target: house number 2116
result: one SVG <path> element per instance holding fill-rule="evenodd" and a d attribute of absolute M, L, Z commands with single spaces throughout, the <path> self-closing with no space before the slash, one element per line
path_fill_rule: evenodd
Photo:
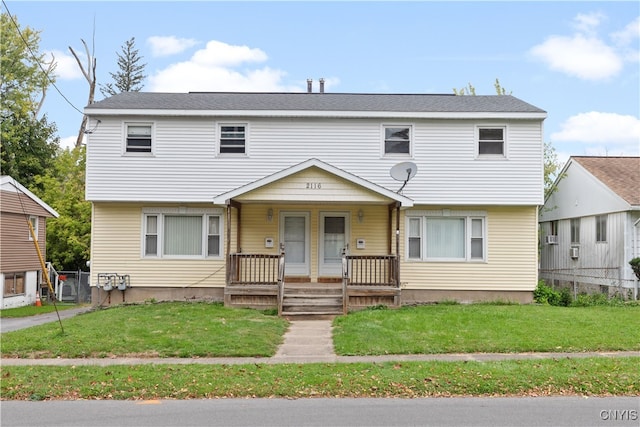
<path fill-rule="evenodd" d="M 306 185 L 306 189 L 321 189 L 321 183 L 319 182 L 307 182 Z"/>

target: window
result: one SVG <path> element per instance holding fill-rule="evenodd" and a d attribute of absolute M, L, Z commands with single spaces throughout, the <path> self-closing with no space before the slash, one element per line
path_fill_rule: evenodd
<path fill-rule="evenodd" d="M 596 242 L 607 242 L 607 215 L 599 215 L 595 217 L 596 221 Z"/>
<path fill-rule="evenodd" d="M 37 236 L 36 237 L 36 241 L 38 238 L 38 217 L 36 216 L 29 216 L 29 224 L 30 222 L 32 229 L 33 227 L 33 235 Z M 31 229 L 29 229 L 28 232 L 28 239 L 33 242 L 33 237 L 31 233 Z"/>
<path fill-rule="evenodd" d="M 485 218 L 468 216 L 461 213 L 449 216 L 431 216 L 431 214 L 408 217 L 407 228 L 407 258 L 413 260 L 442 261 L 485 261 Z"/>
<path fill-rule="evenodd" d="M 505 127 L 478 127 L 478 156 L 505 156 Z"/>
<path fill-rule="evenodd" d="M 571 238 L 571 242 L 572 244 L 576 244 L 580 243 L 580 227 L 581 219 L 579 218 L 574 218 L 570 220 L 570 225 L 571 233 L 570 231 Z"/>
<path fill-rule="evenodd" d="M 220 257 L 222 252 L 221 223 L 221 216 L 192 212 L 164 212 L 162 213 L 148 213 L 144 214 L 143 248 L 142 252 L 144 257 L 172 257 L 179 258 Z"/>
<path fill-rule="evenodd" d="M 25 293 L 25 272 L 20 272 L 16 273 L 4 273 L 4 283 L 3 296 L 9 296 L 20 295 Z"/>
<path fill-rule="evenodd" d="M 126 130 L 127 134 L 126 141 L 126 147 L 125 151 L 128 153 L 152 153 L 152 128 L 151 124 L 136 124 L 126 124 Z"/>
<path fill-rule="evenodd" d="M 402 154 L 411 155 L 411 126 L 384 126 L 384 154 Z"/>
<path fill-rule="evenodd" d="M 246 125 L 222 124 L 220 127 L 220 133 L 219 152 L 222 154 L 246 154 Z"/>

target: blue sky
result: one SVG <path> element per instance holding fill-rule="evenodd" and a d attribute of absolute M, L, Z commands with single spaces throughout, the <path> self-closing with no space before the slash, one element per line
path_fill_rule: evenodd
<path fill-rule="evenodd" d="M 88 95 L 88 86 L 69 50 L 69 45 L 87 61 L 81 39 L 85 39 L 96 58 L 98 83 L 112 83 L 109 73 L 117 72 L 117 55 L 126 41 L 133 37 L 146 66 L 144 91 L 182 92 L 195 91 L 305 91 L 307 78 L 314 78 L 314 91 L 320 78 L 326 79 L 326 92 L 369 93 L 450 93 L 471 83 L 479 95 L 495 94 L 495 78 L 513 95 L 549 112 L 545 125 L 545 141 L 552 143 L 562 163 L 571 155 L 640 155 L 640 1 L 435 2 L 358 1 L 282 2 L 156 1 L 63 2 L 6 1 L 1 8 L 17 17 L 19 24 L 41 32 L 40 50 L 52 53 L 57 62 L 57 89 L 49 88 L 43 110 L 56 125 L 64 147 L 75 141 Z M 97 89 L 96 100 L 104 98 Z"/>

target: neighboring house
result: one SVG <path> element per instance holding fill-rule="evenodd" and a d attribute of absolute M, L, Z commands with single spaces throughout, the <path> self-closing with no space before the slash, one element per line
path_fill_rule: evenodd
<path fill-rule="evenodd" d="M 540 216 L 541 237 L 542 241 L 540 269 L 541 278 L 551 281 L 556 285 L 575 285 L 578 291 L 624 292 L 625 296 L 630 292 L 637 298 L 637 280 L 628 262 L 635 257 L 640 257 L 640 157 L 609 157 L 571 156 L 554 184 L 554 189 L 541 209 Z"/>
<path fill-rule="evenodd" d="M 34 304 L 43 273 L 41 263 L 33 239 L 28 222 L 30 222 L 36 235 L 38 246 L 42 255 L 46 260 L 46 219 L 53 217 L 58 218 L 58 213 L 19 183 L 9 176 L 0 176 L 0 283 L 2 287 L 2 295 L 0 295 L 0 309 L 11 308 Z"/>
<path fill-rule="evenodd" d="M 547 112 L 511 96 L 472 96 L 404 94 L 274 93 L 122 93 L 85 107 L 88 118 L 86 194 L 93 207 L 91 266 L 94 303 L 199 298 L 222 300 L 231 305 L 274 306 L 291 285 L 305 283 L 312 287 L 334 282 L 343 283 L 344 309 L 377 304 L 408 304 L 450 300 L 466 301 L 499 300 L 530 302 L 537 282 L 537 212 L 543 201 L 543 123 Z M 104 292 L 121 283 L 124 295 Z M 278 257 L 283 244 L 285 258 Z"/>

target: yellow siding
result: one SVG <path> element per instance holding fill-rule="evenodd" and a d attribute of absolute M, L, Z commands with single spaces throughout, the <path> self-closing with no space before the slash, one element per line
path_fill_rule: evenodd
<path fill-rule="evenodd" d="M 350 216 L 350 235 L 349 239 L 350 253 L 354 255 L 388 255 L 388 207 L 384 205 L 342 205 L 338 206 L 328 205 L 292 205 L 243 204 L 241 210 L 241 247 L 243 253 L 262 253 L 275 254 L 279 253 L 279 221 L 281 212 L 309 212 L 311 272 L 312 280 L 317 278 L 320 223 L 319 219 L 322 212 L 347 212 Z M 366 242 L 366 249 L 356 249 L 356 242 L 357 238 L 364 238 Z M 269 249 L 265 248 L 265 240 L 268 236 L 274 239 L 274 248 Z M 358 212 L 361 208 L 365 216 L 361 224 L 358 219 Z M 267 219 L 268 209 L 273 209 L 273 218 L 270 223 Z"/>
<path fill-rule="evenodd" d="M 93 210 L 91 284 L 97 284 L 97 273 L 106 273 L 129 274 L 132 287 L 152 286 L 157 287 L 221 287 L 225 285 L 224 258 L 188 260 L 164 259 L 143 259 L 141 255 L 142 228 L 142 204 L 94 203 Z M 200 204 L 187 207 L 210 208 L 213 206 Z M 178 205 L 161 205 L 165 207 L 174 207 Z M 152 206 L 145 203 L 144 207 Z M 226 234 L 226 225 L 223 230 Z"/>
<path fill-rule="evenodd" d="M 267 201 L 300 200 L 310 202 L 370 202 L 383 203 L 389 201 L 384 196 L 350 182 L 318 168 L 313 167 L 242 195 L 236 199 L 241 202 L 250 201 Z"/>
<path fill-rule="evenodd" d="M 410 289 L 478 290 L 497 290 L 530 291 L 534 290 L 537 282 L 537 228 L 535 207 L 473 207 L 474 210 L 481 209 L 487 211 L 487 262 L 480 263 L 462 262 L 403 262 L 401 266 L 401 282 L 404 287 Z M 401 241 L 401 254 L 404 261 L 405 243 Z M 404 236 L 404 217 L 401 222 L 402 236 Z M 468 208 L 458 208 L 463 210 Z"/>

